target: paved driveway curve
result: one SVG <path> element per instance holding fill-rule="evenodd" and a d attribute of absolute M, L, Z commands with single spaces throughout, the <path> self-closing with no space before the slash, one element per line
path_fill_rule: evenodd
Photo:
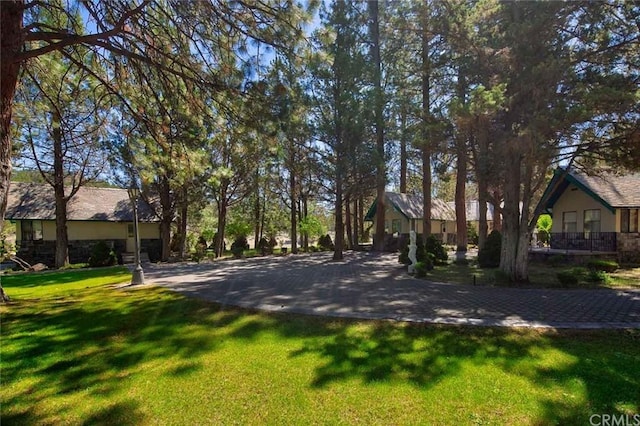
<path fill-rule="evenodd" d="M 640 290 L 579 290 L 501 288 L 428 282 L 416 279 L 406 274 L 406 268 L 397 263 L 397 255 L 358 252 L 345 254 L 345 261 L 333 262 L 330 254 L 324 253 L 248 259 L 210 264 L 149 265 L 144 268 L 147 281 L 192 296 L 230 305 L 268 310 L 320 315 L 369 319 L 392 319 L 405 321 L 473 325 L 572 328 L 640 328 Z"/>

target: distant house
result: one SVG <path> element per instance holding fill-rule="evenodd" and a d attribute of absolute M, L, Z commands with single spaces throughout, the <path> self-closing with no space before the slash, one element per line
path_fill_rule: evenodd
<path fill-rule="evenodd" d="M 392 192 L 386 192 L 385 219 L 386 247 L 391 250 L 397 248 L 398 238 L 400 246 L 407 238 L 411 229 L 419 235 L 423 234 L 423 204 L 422 197 Z M 454 244 L 456 235 L 456 222 L 455 211 L 444 201 L 437 199 L 432 199 L 431 216 L 431 233 L 447 244 Z M 371 221 L 375 230 L 377 215 L 377 199 L 370 207 L 365 217 L 365 221 Z"/>
<path fill-rule="evenodd" d="M 67 224 L 69 243 L 69 255 L 71 263 L 87 262 L 93 246 L 99 241 L 104 241 L 119 254 L 134 252 L 133 212 L 127 189 L 82 187 L 68 204 Z M 40 262 L 50 265 L 54 265 L 55 255 L 56 227 L 55 220 L 55 198 L 51 186 L 44 184 L 11 182 L 5 218 L 16 224 L 16 240 L 19 250 L 17 255 L 31 263 Z M 161 247 L 160 240 L 159 220 L 155 216 L 152 209 L 141 198 L 138 205 L 141 251 L 149 255 L 150 260 L 159 260 Z"/>
<path fill-rule="evenodd" d="M 555 172 L 541 199 L 539 207 L 552 215 L 551 249 L 584 250 L 602 252 L 617 252 L 619 258 L 624 261 L 640 261 L 640 173 L 622 175 L 607 173 L 597 176 L 589 176 L 576 171 L 559 168 Z"/>
<path fill-rule="evenodd" d="M 477 200 L 471 200 L 465 202 L 466 212 L 466 221 L 474 228 L 476 232 L 479 232 L 480 212 L 480 202 Z M 490 203 L 486 203 L 487 207 L 487 214 L 486 218 L 488 230 L 490 233 L 494 228 L 494 206 Z M 448 202 L 448 204 L 455 214 L 455 202 Z"/>

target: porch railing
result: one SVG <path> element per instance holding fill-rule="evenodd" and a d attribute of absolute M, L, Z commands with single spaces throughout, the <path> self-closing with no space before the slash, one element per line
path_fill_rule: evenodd
<path fill-rule="evenodd" d="M 614 232 L 567 232 L 565 233 L 550 233 L 551 238 L 550 245 L 552 249 L 575 250 L 590 251 L 615 252 L 617 248 L 617 234 Z"/>

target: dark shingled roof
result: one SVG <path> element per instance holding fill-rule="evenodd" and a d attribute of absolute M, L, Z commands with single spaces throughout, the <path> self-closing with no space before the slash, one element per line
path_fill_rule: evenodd
<path fill-rule="evenodd" d="M 552 209 L 556 202 L 565 190 L 572 184 L 579 188 L 613 212 L 615 208 L 640 208 L 640 173 L 622 175 L 603 172 L 596 176 L 590 176 L 573 170 L 567 171 L 562 168 L 558 168 L 546 189 L 539 204 L 538 208 L 544 210 Z"/>
<path fill-rule="evenodd" d="M 572 171 L 571 173 L 574 178 L 601 198 L 612 207 L 640 207 L 640 173 L 624 175 L 606 174 L 599 176 L 589 176 Z"/>
<path fill-rule="evenodd" d="M 126 189 L 112 188 L 100 188 L 83 186 L 68 203 L 67 219 L 71 221 L 95 221 L 128 222 L 133 221 L 133 213 L 130 200 Z M 49 184 L 25 183 L 11 182 L 8 198 L 8 203 L 5 218 L 13 220 L 55 220 L 55 201 L 53 189 Z M 138 204 L 139 221 L 144 222 L 155 222 L 159 221 L 148 204 L 139 198 Z"/>

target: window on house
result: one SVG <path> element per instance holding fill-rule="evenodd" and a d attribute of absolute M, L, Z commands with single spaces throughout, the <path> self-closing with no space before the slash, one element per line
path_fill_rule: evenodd
<path fill-rule="evenodd" d="M 400 234 L 401 232 L 401 224 L 400 220 L 396 219 L 392 220 L 392 234 Z"/>
<path fill-rule="evenodd" d="M 584 227 L 585 237 L 588 237 L 592 233 L 599 233 L 601 230 L 600 213 L 600 209 L 595 209 L 591 210 L 584 210 Z"/>
<path fill-rule="evenodd" d="M 639 225 L 640 209 L 621 209 L 621 233 L 637 233 L 639 229 Z"/>
<path fill-rule="evenodd" d="M 133 238 L 134 236 L 134 228 L 133 224 L 128 224 L 127 227 L 127 233 L 129 238 Z"/>
<path fill-rule="evenodd" d="M 32 241 L 43 240 L 43 232 L 42 221 L 34 220 L 24 220 L 21 224 L 21 235 L 22 241 Z"/>
<path fill-rule="evenodd" d="M 564 212 L 563 215 L 563 226 L 562 231 L 566 233 L 571 232 L 577 232 L 577 212 L 573 211 L 569 212 Z"/>

